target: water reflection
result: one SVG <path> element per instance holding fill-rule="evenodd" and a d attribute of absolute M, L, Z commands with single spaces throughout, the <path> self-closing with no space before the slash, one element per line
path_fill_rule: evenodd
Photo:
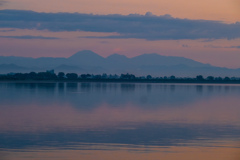
<path fill-rule="evenodd" d="M 172 152 L 176 149 L 180 150 L 187 147 L 189 151 L 193 148 L 200 148 L 207 151 L 208 146 L 217 149 L 212 151 L 220 150 L 220 146 L 226 149 L 229 148 L 235 151 L 239 147 L 240 137 L 240 110 L 239 105 L 240 85 L 216 85 L 162 84 L 118 83 L 0 83 L 0 150 L 4 150 L 4 153 L 11 152 L 15 149 L 19 151 L 40 150 L 44 148 L 49 151 L 49 149 L 69 151 L 78 150 L 96 150 L 115 151 L 122 152 L 122 150 L 139 152 L 143 149 L 149 149 L 148 153 L 141 153 L 145 156 L 151 152 L 158 151 L 156 155 L 161 156 L 159 151 L 166 147 Z M 130 156 L 142 157 L 137 153 Z M 169 154 L 169 158 L 179 154 Z M 97 151 L 92 151 L 91 154 L 97 154 Z M 187 154 L 186 149 L 183 153 Z M 129 154 L 124 151 L 124 154 Z"/>
<path fill-rule="evenodd" d="M 216 97 L 236 95 L 240 94 L 240 85 L 231 85 L 227 86 L 223 85 L 175 85 L 171 84 L 167 85 L 157 84 L 148 84 L 120 83 L 5 83 L 1 83 L 0 87 L 2 91 L 0 91 L 1 96 L 7 105 L 15 103 L 17 104 L 21 103 L 27 99 L 23 97 L 27 97 L 35 101 L 42 101 L 43 96 L 44 94 L 47 98 L 43 100 L 49 103 L 56 101 L 60 102 L 62 101 L 70 103 L 74 107 L 83 109 L 96 108 L 100 103 L 105 103 L 113 105 L 123 106 L 130 103 L 136 105 L 140 107 L 157 108 L 168 105 L 172 107 L 176 107 L 183 106 L 200 101 Z M 64 100 L 61 99 L 63 94 L 60 92 L 64 92 Z M 84 106 L 88 106 L 87 108 Z"/>
<path fill-rule="evenodd" d="M 120 87 L 122 92 L 123 92 L 123 94 L 131 92 L 134 92 L 135 90 L 135 84 L 134 83 L 130 84 L 125 83 L 127 84 L 124 83 L 120 85 L 122 86 Z"/>
<path fill-rule="evenodd" d="M 78 83 L 66 83 L 66 87 L 68 92 L 78 92 Z"/>

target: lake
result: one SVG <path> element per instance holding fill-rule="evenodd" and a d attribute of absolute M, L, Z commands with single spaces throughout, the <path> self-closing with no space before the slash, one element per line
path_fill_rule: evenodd
<path fill-rule="evenodd" d="M 224 160 L 240 160 L 240 85 L 236 84 L 158 84 L 136 83 L 20 83 L 0 82 L 0 159 L 3 160 L 51 160 L 140 160 Z"/>

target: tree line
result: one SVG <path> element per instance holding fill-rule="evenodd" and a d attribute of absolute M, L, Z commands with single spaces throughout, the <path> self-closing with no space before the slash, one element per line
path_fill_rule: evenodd
<path fill-rule="evenodd" d="M 210 76 L 204 77 L 201 75 L 199 75 L 195 77 L 176 77 L 172 75 L 173 76 L 166 77 L 168 76 L 160 77 L 152 77 L 151 75 L 143 76 L 136 76 L 133 74 L 128 74 L 130 73 L 118 75 L 114 74 L 105 74 L 107 73 L 101 74 L 81 74 L 79 75 L 75 73 L 68 73 L 60 72 L 56 75 L 52 69 L 51 71 L 41 72 L 35 73 L 37 72 L 23 73 L 14 73 L 4 74 L 0 75 L 0 80 L 23 80 L 21 81 L 28 80 L 40 80 L 71 81 L 123 81 L 144 82 L 206 82 L 208 83 L 213 82 L 218 82 L 227 83 L 225 82 L 234 83 L 240 83 L 240 78 L 238 77 L 218 77 Z"/>

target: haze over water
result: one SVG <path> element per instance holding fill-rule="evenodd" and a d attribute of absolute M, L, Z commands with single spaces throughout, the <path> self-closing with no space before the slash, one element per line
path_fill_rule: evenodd
<path fill-rule="evenodd" d="M 0 160 L 17 160 L 42 159 L 61 160 L 65 159 L 76 160 L 82 159 L 87 160 L 119 160 L 132 159 L 143 160 L 147 159 L 156 160 L 160 159 L 167 160 L 189 159 L 202 160 L 236 160 L 240 159 L 240 109 L 239 105 L 240 85 L 216 84 L 155 84 L 133 83 L 0 83 Z"/>

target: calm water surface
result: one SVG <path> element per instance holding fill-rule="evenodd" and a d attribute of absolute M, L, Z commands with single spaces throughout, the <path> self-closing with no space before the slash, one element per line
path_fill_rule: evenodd
<path fill-rule="evenodd" d="M 240 85 L 196 84 L 152 84 L 130 83 L 0 83 L 0 160 L 40 160 L 44 159 L 59 160 L 157 160 L 215 160 L 240 160 Z"/>

